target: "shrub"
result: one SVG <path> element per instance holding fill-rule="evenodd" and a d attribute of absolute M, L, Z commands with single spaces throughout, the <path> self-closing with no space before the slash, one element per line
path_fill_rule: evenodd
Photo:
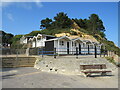
<path fill-rule="evenodd" d="M 111 63 L 115 64 L 116 66 L 116 64 L 115 60 L 111 57 L 106 57 L 107 60 Z"/>

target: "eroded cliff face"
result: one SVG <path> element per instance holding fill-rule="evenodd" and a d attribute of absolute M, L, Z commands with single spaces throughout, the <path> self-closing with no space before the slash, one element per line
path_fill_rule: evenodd
<path fill-rule="evenodd" d="M 82 32 L 77 29 L 70 29 L 70 32 L 75 32 L 76 34 L 77 35 L 73 35 L 70 33 L 63 33 L 55 34 L 56 37 L 67 36 L 71 38 L 72 39 L 80 37 L 82 39 L 86 40 L 90 40 L 94 42 L 99 42 L 91 35 L 89 35 Z"/>
<path fill-rule="evenodd" d="M 58 33 L 60 34 L 55 34 L 56 37 L 66 36 L 70 36 L 70 33 Z"/>

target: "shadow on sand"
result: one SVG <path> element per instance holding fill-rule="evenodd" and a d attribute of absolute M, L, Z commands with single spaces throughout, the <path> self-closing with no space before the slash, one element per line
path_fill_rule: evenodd
<path fill-rule="evenodd" d="M 115 75 L 90 75 L 92 76 L 88 76 L 91 77 L 111 77 Z"/>
<path fill-rule="evenodd" d="M 13 78 L 13 76 L 17 75 L 15 74 L 7 74 L 9 75 L 4 75 L 3 74 L 2 79 L 8 79 Z"/>

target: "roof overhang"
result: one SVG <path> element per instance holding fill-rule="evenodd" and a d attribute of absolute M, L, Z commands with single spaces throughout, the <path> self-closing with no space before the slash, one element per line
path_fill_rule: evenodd
<path fill-rule="evenodd" d="M 59 38 L 58 39 L 58 40 L 62 40 L 71 41 L 71 39 L 67 36 L 63 36 Z"/>
<path fill-rule="evenodd" d="M 37 37 L 35 36 L 31 39 L 34 41 L 35 41 Z"/>
<path fill-rule="evenodd" d="M 84 41 L 79 38 L 75 38 L 77 39 L 72 39 L 73 42 L 75 42 L 84 43 L 82 42 Z"/>
<path fill-rule="evenodd" d="M 84 43 L 89 44 L 94 44 L 89 40 L 83 40 Z"/>
<path fill-rule="evenodd" d="M 39 34 L 35 37 L 37 38 L 41 38 L 42 36 L 42 34 Z"/>
<path fill-rule="evenodd" d="M 52 39 L 47 40 L 44 42 L 48 41 L 52 41 L 61 40 L 71 41 L 71 39 L 70 38 L 66 36 L 61 36 L 63 37 L 60 37 Z"/>
<path fill-rule="evenodd" d="M 29 41 L 33 41 L 33 38 L 29 38 L 28 42 Z"/>

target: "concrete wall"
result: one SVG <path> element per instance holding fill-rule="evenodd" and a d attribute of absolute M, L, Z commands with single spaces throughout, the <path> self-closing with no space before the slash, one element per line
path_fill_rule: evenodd
<path fill-rule="evenodd" d="M 2 67 L 4 68 L 17 67 L 33 67 L 35 63 L 36 59 L 35 57 L 2 57 Z"/>

